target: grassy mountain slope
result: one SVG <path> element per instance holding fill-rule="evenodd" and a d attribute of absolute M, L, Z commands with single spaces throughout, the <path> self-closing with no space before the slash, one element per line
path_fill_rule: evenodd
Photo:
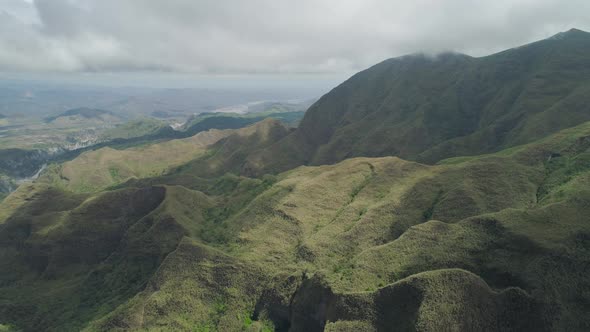
<path fill-rule="evenodd" d="M 171 172 L 193 176 L 208 177 L 220 176 L 229 171 L 240 172 L 246 157 L 250 152 L 261 149 L 275 142 L 288 134 L 289 130 L 280 121 L 267 119 L 258 123 L 241 129 L 211 130 L 201 132 L 189 138 L 177 139 L 118 150 L 108 147 L 85 152 L 75 158 L 60 165 L 52 165 L 39 181 L 68 189 L 75 192 L 95 192 L 124 182 L 133 178 L 139 179 L 153 177 Z"/>
<path fill-rule="evenodd" d="M 422 55 L 413 55 L 387 60 L 355 75 L 325 95 L 308 110 L 297 131 L 268 151 L 252 158 L 266 162 L 263 171 L 285 170 L 297 165 L 334 163 L 351 157 L 396 155 L 402 158 L 430 163 L 449 157 L 487 153 L 530 142 L 562 129 L 590 120 L 588 93 L 590 86 L 590 34 L 579 30 L 572 30 L 548 39 L 485 57 L 475 58 L 459 54 L 444 54 L 433 57 Z M 279 155 L 284 158 L 272 158 Z"/>
<path fill-rule="evenodd" d="M 588 287 L 588 223 L 590 164 L 590 122 L 533 143 L 489 155 L 449 159 L 431 166 L 394 158 L 355 158 L 333 165 L 302 167 L 262 180 L 205 172 L 207 177 L 190 176 L 191 163 L 161 177 L 127 182 L 118 189 L 96 194 L 77 194 L 38 183 L 22 188 L 0 204 L 8 212 L 0 229 L 0 252 L 3 258 L 0 294 L 0 321 L 27 329 L 86 330 L 250 330 L 337 331 L 385 329 L 435 331 L 448 327 L 460 330 L 585 330 L 590 324 L 587 319 Z M 272 137 L 274 122 L 268 121 L 256 129 L 249 127 L 258 143 Z M 229 135 L 218 143 L 219 159 L 210 159 L 211 164 L 225 165 L 224 146 L 233 145 Z"/>
<path fill-rule="evenodd" d="M 216 130 L 204 131 L 190 138 L 180 139 L 120 150 L 107 147 L 85 152 L 79 156 L 58 166 L 53 166 L 51 170 L 46 173 L 40 181 L 49 182 L 76 192 L 94 192 L 125 181 L 133 177 L 140 178 L 159 175 L 176 166 L 181 165 L 205 153 L 208 145 L 212 144 L 230 134 L 231 131 Z"/>
<path fill-rule="evenodd" d="M 191 124 L 181 130 L 175 130 L 168 126 L 157 120 L 142 119 L 121 124 L 113 128 L 107 129 L 101 134 L 100 143 L 72 151 L 67 152 L 55 158 L 46 158 L 42 161 L 63 162 L 72 160 L 82 153 L 99 149 L 105 147 L 109 147 L 120 150 L 141 146 L 149 145 L 170 140 L 186 138 L 191 137 L 199 133 L 213 129 L 237 129 L 249 126 L 266 119 L 275 119 L 289 126 L 294 125 L 300 120 L 304 113 L 299 111 L 293 112 L 285 112 L 272 110 L 267 112 L 260 112 L 246 115 L 210 113 L 198 116 L 190 122 Z"/>
<path fill-rule="evenodd" d="M 126 139 L 150 135 L 154 135 L 161 131 L 168 129 L 169 125 L 165 122 L 150 118 L 139 119 L 130 121 L 109 129 L 105 130 L 105 132 L 101 134 L 101 140 Z"/>
<path fill-rule="evenodd" d="M 227 137 L 215 143 L 209 150 L 207 155 L 203 158 L 199 158 L 181 167 L 178 171 L 184 173 L 204 177 L 213 177 L 222 175 L 227 172 L 232 172 L 237 174 L 249 172 L 248 167 L 257 167 L 246 162 L 247 157 L 257 151 L 263 150 L 289 134 L 291 130 L 283 125 L 279 120 L 268 118 L 253 125 L 246 127 L 237 130 Z"/>

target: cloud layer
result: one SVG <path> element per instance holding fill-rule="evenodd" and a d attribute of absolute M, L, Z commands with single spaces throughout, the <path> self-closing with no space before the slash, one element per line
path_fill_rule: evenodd
<path fill-rule="evenodd" d="M 191 72 L 213 74 L 273 73 L 339 73 L 361 69 L 386 58 L 417 52 L 459 51 L 474 55 L 482 55 L 542 38 L 575 27 L 586 30 L 590 29 L 590 0 L 502 0 L 490 1 L 458 0 L 425 0 L 407 1 L 385 0 L 305 0 L 293 1 L 271 0 L 40 0 L 4 0 L 0 6 L 0 71 L 142 71 L 146 70 Z"/>

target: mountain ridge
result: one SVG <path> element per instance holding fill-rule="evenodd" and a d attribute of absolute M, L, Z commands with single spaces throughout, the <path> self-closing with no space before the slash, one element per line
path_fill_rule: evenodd
<path fill-rule="evenodd" d="M 105 116 L 117 117 L 113 112 L 101 109 L 92 108 L 84 107 L 78 108 L 70 109 L 62 113 L 52 116 L 47 117 L 43 120 L 47 123 L 53 122 L 62 117 L 70 117 L 79 116 L 86 119 L 101 119 Z"/>
<path fill-rule="evenodd" d="M 419 54 L 389 59 L 356 74 L 325 95 L 309 108 L 298 129 L 264 154 L 252 156 L 252 160 L 270 160 L 276 154 L 295 159 L 286 164 L 265 165 L 257 174 L 275 170 L 282 171 L 299 164 L 317 165 L 336 162 L 349 157 L 395 155 L 408 159 L 431 163 L 451 156 L 487 153 L 529 142 L 565 128 L 590 120 L 590 113 L 587 109 L 590 60 L 585 54 L 590 50 L 590 33 L 573 31 L 564 34 L 565 38 L 544 40 L 484 57 L 478 58 L 453 54 L 444 54 L 437 58 Z"/>

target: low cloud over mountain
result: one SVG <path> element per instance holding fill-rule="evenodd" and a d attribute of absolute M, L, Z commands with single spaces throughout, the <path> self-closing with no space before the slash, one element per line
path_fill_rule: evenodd
<path fill-rule="evenodd" d="M 294 2 L 259 0 L 245 2 L 202 0 L 172 0 L 164 2 L 157 0 L 104 0 L 100 1 L 78 0 L 5 0 L 0 7 L 0 71 L 127 71 L 132 70 L 181 71 L 218 74 L 271 73 L 339 73 L 357 70 L 383 59 L 416 51 L 433 52 L 452 50 L 475 55 L 482 55 L 537 39 L 574 27 L 588 30 L 590 26 L 586 16 L 590 9 L 590 2 L 582 0 L 564 2 L 556 0 L 475 2 L 466 0 L 440 1 L 351 1 L 305 0 Z"/>

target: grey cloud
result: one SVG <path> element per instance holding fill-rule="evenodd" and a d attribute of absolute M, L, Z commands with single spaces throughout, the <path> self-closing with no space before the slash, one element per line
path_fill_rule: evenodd
<path fill-rule="evenodd" d="M 446 0 L 393 1 L 389 0 L 305 0 L 293 1 L 259 0 L 242 1 L 196 0 L 39 0 L 29 3 L 23 0 L 8 0 L 0 6 L 0 71 L 124 71 L 135 70 L 180 71 L 203 73 L 307 73 L 346 72 L 363 68 L 386 58 L 416 52 L 458 51 L 474 55 L 482 55 L 545 37 L 570 28 L 590 29 L 590 2 L 586 0 L 498 0 L 494 1 Z"/>

